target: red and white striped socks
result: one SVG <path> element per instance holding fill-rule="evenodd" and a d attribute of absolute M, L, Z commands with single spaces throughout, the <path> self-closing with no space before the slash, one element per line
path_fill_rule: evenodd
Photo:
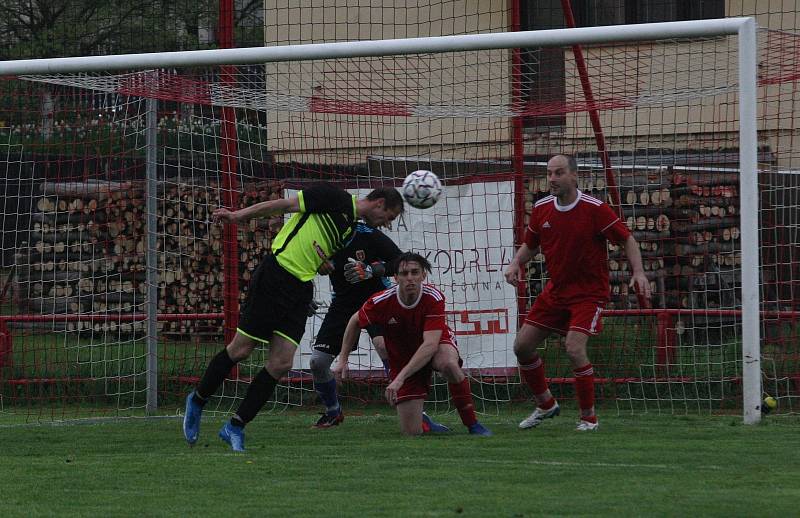
<path fill-rule="evenodd" d="M 536 355 L 534 359 L 529 363 L 524 364 L 520 362 L 519 366 L 522 379 L 530 388 L 536 399 L 538 407 L 544 410 L 548 410 L 555 405 L 555 399 L 549 394 L 549 390 L 544 371 L 544 363 L 540 356 Z"/>

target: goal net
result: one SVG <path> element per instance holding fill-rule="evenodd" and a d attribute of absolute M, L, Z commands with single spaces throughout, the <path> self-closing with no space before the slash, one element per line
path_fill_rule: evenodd
<path fill-rule="evenodd" d="M 531 205 L 549 192 L 545 161 L 555 153 L 572 153 L 579 161 L 580 190 L 611 204 L 637 237 L 654 296 L 646 309 L 628 288 L 630 268 L 622 250 L 610 245 L 611 297 L 602 334 L 589 342 L 600 405 L 627 411 L 742 412 L 751 347 L 762 350 L 763 390 L 777 399 L 779 411 L 792 412 L 798 403 L 798 182 L 793 99 L 797 76 L 795 36 L 761 31 L 758 85 L 758 192 L 747 200 L 749 171 L 740 144 L 739 37 L 716 30 L 687 37 L 615 41 L 627 28 L 600 38 L 585 31 L 553 31 L 553 40 L 535 39 L 514 45 L 497 43 L 501 34 L 456 50 L 433 49 L 431 40 L 408 41 L 419 50 L 369 51 L 384 43 L 318 48 L 306 56 L 302 47 L 263 49 L 267 58 L 219 50 L 219 66 L 198 66 L 190 52 L 166 66 L 156 54 L 152 66 L 109 60 L 115 70 L 47 74 L 18 72 L 1 80 L 0 147 L 4 161 L 3 314 L 0 318 L 0 416 L 38 420 L 175 411 L 212 358 L 232 335 L 251 274 L 285 220 L 277 217 L 224 228 L 209 221 L 212 210 L 284 197 L 316 181 L 328 181 L 359 194 L 381 185 L 398 185 L 411 170 L 433 170 L 446 186 L 442 200 L 430 210 L 410 209 L 386 232 L 402 249 L 422 252 L 434 265 L 430 280 L 445 292 L 449 315 L 480 412 L 497 412 L 500 404 L 530 397 L 520 384 L 512 347 L 519 323 L 548 278 L 541 255 L 529 264 L 530 281 L 517 289 L 504 282 L 503 272 L 521 239 Z M 293 367 L 269 408 L 315 404 L 308 368 L 310 345 L 332 296 L 326 277 L 314 282 L 318 313 L 310 318 Z M 364 338 L 351 366 L 359 379 L 341 388 L 346 404 L 379 401 L 386 381 L 380 360 Z M 270 353 L 266 346 L 238 365 L 207 409 L 229 413 Z M 560 339 L 554 336 L 541 348 L 552 389 L 558 398 L 573 399 L 572 370 Z M 427 407 L 440 412 L 449 410 L 446 384 L 436 376 Z M 748 344 L 747 314 L 756 316 L 756 344 Z M 746 237 L 751 223 L 754 248 L 748 262 Z M 288 52 L 269 62 L 269 51 Z M 556 56 L 562 67 L 546 69 Z"/>

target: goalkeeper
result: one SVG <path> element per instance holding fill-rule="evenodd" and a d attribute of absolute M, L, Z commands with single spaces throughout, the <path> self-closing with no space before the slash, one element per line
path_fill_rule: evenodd
<path fill-rule="evenodd" d="M 345 329 L 350 318 L 372 295 L 391 286 L 386 276 L 394 275 L 394 262 L 402 253 L 395 243 L 380 231 L 359 221 L 353 238 L 347 246 L 331 258 L 333 269 L 329 275 L 333 293 L 331 304 L 315 338 L 310 365 L 316 391 L 326 409 L 314 426 L 322 430 L 339 425 L 344 419 L 337 393 L 337 386 L 331 368 L 334 358 L 340 353 Z M 380 326 L 368 326 L 367 331 L 379 356 L 388 370 L 387 356 Z M 423 412 L 423 430 L 427 432 L 447 432 L 448 428 L 433 421 Z M 356 349 L 358 341 L 357 337 L 352 347 Z M 325 265 L 325 270 L 330 271 L 330 267 Z"/>

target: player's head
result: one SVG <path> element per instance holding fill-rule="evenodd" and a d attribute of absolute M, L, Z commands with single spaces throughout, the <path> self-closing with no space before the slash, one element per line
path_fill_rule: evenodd
<path fill-rule="evenodd" d="M 573 156 L 560 154 L 554 156 L 548 161 L 547 168 L 547 176 L 551 194 L 557 197 L 568 195 L 577 188 L 577 162 Z"/>
<path fill-rule="evenodd" d="M 399 191 L 392 187 L 381 187 L 375 189 L 358 203 L 358 215 L 363 218 L 368 225 L 376 228 L 388 225 L 402 213 L 404 209 L 404 202 L 402 196 Z"/>
<path fill-rule="evenodd" d="M 431 265 L 429 261 L 420 254 L 412 252 L 405 252 L 398 257 L 396 261 L 397 266 L 395 275 L 401 300 L 405 303 L 411 304 L 418 299 L 424 282 L 431 271 Z"/>

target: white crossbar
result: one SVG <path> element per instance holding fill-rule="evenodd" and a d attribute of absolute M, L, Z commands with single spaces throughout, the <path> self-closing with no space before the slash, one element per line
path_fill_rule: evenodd
<path fill-rule="evenodd" d="M 4 61 L 0 62 L 0 75 L 46 74 L 149 69 L 222 65 L 239 65 L 271 62 L 413 54 L 492 49 L 565 46 L 579 44 L 592 44 L 730 35 L 736 34 L 749 18 L 726 18 L 720 19 L 547 30 L 364 41 L 191 51 Z"/>

